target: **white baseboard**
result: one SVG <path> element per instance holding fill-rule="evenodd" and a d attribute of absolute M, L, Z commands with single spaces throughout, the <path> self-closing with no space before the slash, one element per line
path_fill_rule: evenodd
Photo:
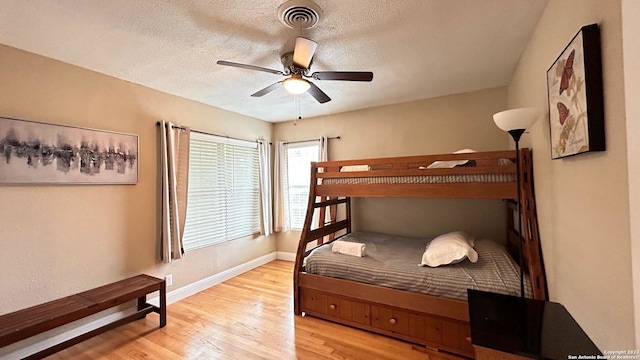
<path fill-rule="evenodd" d="M 271 253 L 219 273 L 167 293 L 167 305 L 171 304 L 195 294 L 230 279 L 243 273 L 263 265 L 277 259 L 276 251 Z M 148 300 L 148 303 L 158 306 L 159 304 L 158 297 Z"/>
<path fill-rule="evenodd" d="M 291 261 L 291 262 L 295 261 L 296 257 L 296 253 L 283 252 L 279 251 L 277 253 L 277 258 L 278 260 Z"/>
<path fill-rule="evenodd" d="M 280 252 L 273 252 L 271 253 L 198 281 L 167 293 L 167 305 L 171 304 L 209 288 L 243 273 L 280 258 Z M 21 359 L 90 331 L 127 316 L 135 311 L 132 309 L 113 313 L 65 332 L 24 347 L 7 354 L 0 353 L 0 360 L 17 359 Z M 160 300 L 156 297 L 148 300 L 148 303 L 158 306 Z M 287 253 L 282 253 L 288 257 L 292 254 L 295 261 L 295 254 Z"/>

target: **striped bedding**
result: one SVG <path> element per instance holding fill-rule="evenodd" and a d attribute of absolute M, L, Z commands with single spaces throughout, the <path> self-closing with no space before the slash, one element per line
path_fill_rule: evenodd
<path fill-rule="evenodd" d="M 328 184 L 326 185 L 337 184 L 359 185 L 374 184 L 414 184 L 425 183 L 429 184 L 452 183 L 499 182 L 515 182 L 516 178 L 515 174 L 497 174 L 469 174 L 463 175 L 459 174 L 453 175 L 423 175 L 401 176 L 382 176 L 360 177 L 330 178 L 324 178 L 322 184 Z"/>
<path fill-rule="evenodd" d="M 306 258 L 305 269 L 308 273 L 338 278 L 391 288 L 466 301 L 468 288 L 513 295 L 520 295 L 519 267 L 510 257 L 503 246 L 490 240 L 476 240 L 474 247 L 479 256 L 477 263 L 472 263 L 467 260 L 457 264 L 433 268 L 419 266 L 422 255 L 430 239 L 419 239 L 362 232 L 356 232 L 344 236 L 339 240 L 366 243 L 366 256 L 362 258 L 332 253 L 330 243 L 316 249 Z M 532 292 L 529 279 L 525 275 L 525 295 L 531 298 Z"/>

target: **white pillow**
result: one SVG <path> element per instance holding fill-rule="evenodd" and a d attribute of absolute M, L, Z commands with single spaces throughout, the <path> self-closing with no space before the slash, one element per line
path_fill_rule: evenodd
<path fill-rule="evenodd" d="M 428 169 L 441 168 L 452 168 L 459 165 L 463 165 L 469 162 L 469 160 L 454 160 L 450 161 L 436 161 L 427 166 Z M 467 153 L 473 153 L 477 152 L 471 149 L 464 149 L 454 152 L 454 154 Z"/>
<path fill-rule="evenodd" d="M 437 267 L 443 265 L 453 264 L 463 261 L 467 258 L 473 263 L 477 262 L 478 258 L 477 252 L 473 249 L 474 239 L 464 232 L 458 231 L 441 235 L 433 239 L 427 247 L 425 252 L 422 257 L 421 266 Z"/>
<path fill-rule="evenodd" d="M 370 166 L 368 165 L 354 165 L 350 166 L 343 166 L 340 168 L 340 172 L 351 172 L 364 171 L 368 171 L 370 170 Z"/>

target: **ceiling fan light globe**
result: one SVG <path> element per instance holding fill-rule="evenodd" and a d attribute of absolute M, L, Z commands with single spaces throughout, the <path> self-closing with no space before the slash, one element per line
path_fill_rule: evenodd
<path fill-rule="evenodd" d="M 287 92 L 296 95 L 301 94 L 307 91 L 310 87 L 310 83 L 302 78 L 292 77 L 287 79 L 282 82 L 283 86 Z"/>

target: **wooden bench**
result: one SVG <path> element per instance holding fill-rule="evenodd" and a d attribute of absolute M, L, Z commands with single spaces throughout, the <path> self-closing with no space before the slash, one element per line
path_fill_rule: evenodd
<path fill-rule="evenodd" d="M 159 314 L 159 328 L 166 326 L 166 288 L 165 281 L 148 275 L 139 275 L 130 278 L 83 292 L 0 316 L 0 348 L 38 334 L 127 302 L 137 300 L 137 311 L 132 314 L 29 356 L 25 359 L 40 359 L 45 357 L 123 324 L 144 318 L 149 312 L 155 312 Z M 146 295 L 159 290 L 159 307 L 147 303 Z"/>

